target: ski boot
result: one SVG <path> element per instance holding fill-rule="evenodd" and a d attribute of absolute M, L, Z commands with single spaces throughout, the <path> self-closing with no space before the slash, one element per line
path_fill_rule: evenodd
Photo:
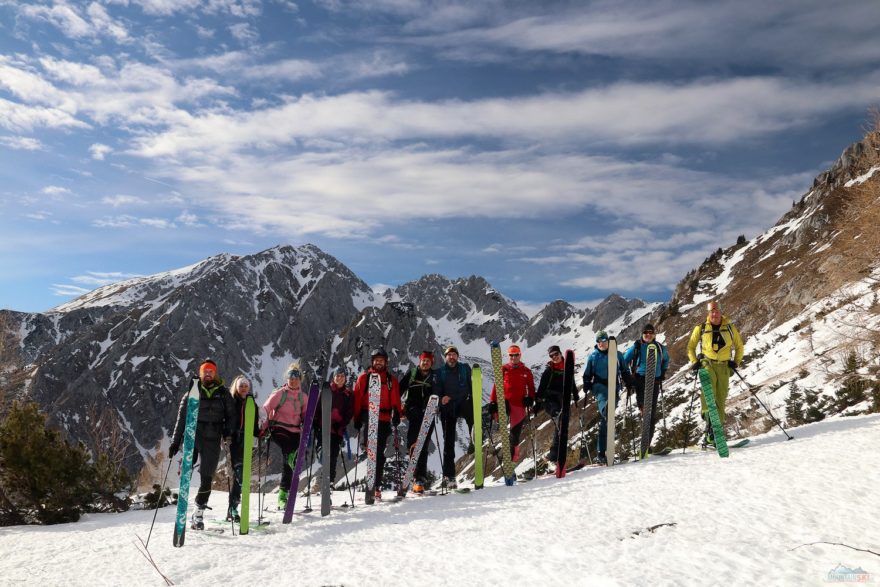
<path fill-rule="evenodd" d="M 198 506 L 194 512 L 192 516 L 191 523 L 191 528 L 195 530 L 204 530 L 204 524 L 203 517 L 205 509 L 203 506 Z"/>
<path fill-rule="evenodd" d="M 605 466 L 608 464 L 606 454 L 605 452 L 599 452 L 596 459 L 594 464 Z"/>
<path fill-rule="evenodd" d="M 416 481 L 413 485 L 412 487 L 412 491 L 414 494 L 418 494 L 420 495 L 424 494 L 425 490 L 424 486 L 420 481 Z"/>
<path fill-rule="evenodd" d="M 286 507 L 288 500 L 288 490 L 279 490 L 278 495 L 278 509 L 283 511 Z"/>
<path fill-rule="evenodd" d="M 227 514 L 226 521 L 240 523 L 240 516 L 238 511 L 237 506 L 229 506 Z"/>
<path fill-rule="evenodd" d="M 457 483 L 455 479 L 453 478 L 444 477 L 444 483 L 447 489 L 452 490 L 454 490 L 458 488 Z"/>

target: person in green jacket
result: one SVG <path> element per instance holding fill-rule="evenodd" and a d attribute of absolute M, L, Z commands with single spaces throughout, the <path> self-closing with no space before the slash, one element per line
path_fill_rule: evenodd
<path fill-rule="evenodd" d="M 693 329 L 688 344 L 688 357 L 694 370 L 705 367 L 710 377 L 721 422 L 725 422 L 725 407 L 729 385 L 729 378 L 733 369 L 737 368 L 743 359 L 744 349 L 740 333 L 727 316 L 722 315 L 719 303 L 714 301 L 708 303 L 706 321 Z M 701 394 L 701 414 L 706 423 L 703 444 L 714 445 L 714 437 L 707 415 L 707 406 L 705 400 Z M 696 353 L 698 344 L 701 352 Z"/>

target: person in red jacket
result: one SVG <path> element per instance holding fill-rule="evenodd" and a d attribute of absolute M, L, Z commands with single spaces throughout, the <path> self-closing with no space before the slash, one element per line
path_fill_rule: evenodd
<path fill-rule="evenodd" d="M 533 374 L 529 368 L 521 362 L 521 351 L 518 345 L 509 346 L 508 353 L 510 362 L 502 366 L 504 393 L 510 428 L 510 441 L 511 453 L 514 461 L 519 461 L 519 446 L 522 429 L 526 419 L 526 410 L 533 406 L 536 392 Z M 497 417 L 497 397 L 496 388 L 493 384 L 488 410 Z"/>
<path fill-rule="evenodd" d="M 371 368 L 359 375 L 354 388 L 354 414 L 356 415 L 355 426 L 359 430 L 368 421 L 369 395 L 369 383 L 370 375 L 376 373 L 380 376 L 381 388 L 379 408 L 379 422 L 377 442 L 376 467 L 374 487 L 374 494 L 365 496 L 365 503 L 370 504 L 376 499 L 381 499 L 381 487 L 385 457 L 385 449 L 391 430 L 392 422 L 396 427 L 400 422 L 402 409 L 399 385 L 397 378 L 387 370 L 388 356 L 384 349 L 380 347 L 371 351 Z"/>

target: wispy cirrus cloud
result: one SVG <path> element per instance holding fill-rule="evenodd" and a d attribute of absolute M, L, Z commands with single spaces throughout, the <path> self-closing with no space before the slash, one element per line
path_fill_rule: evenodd
<path fill-rule="evenodd" d="M 0 146 L 16 150 L 34 151 L 46 149 L 44 144 L 37 139 L 29 137 L 14 136 L 0 136 Z"/>

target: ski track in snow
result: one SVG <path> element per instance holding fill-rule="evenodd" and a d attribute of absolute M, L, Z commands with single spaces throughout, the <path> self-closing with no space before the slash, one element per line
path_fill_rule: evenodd
<path fill-rule="evenodd" d="M 163 573 L 179 585 L 227 585 L 238 574 L 247 585 L 487 585 L 510 584 L 573 585 L 825 585 L 827 573 L 839 564 L 865 569 L 876 583 L 880 574 L 880 557 L 831 545 L 797 546 L 817 541 L 839 542 L 880 551 L 879 508 L 874 492 L 880 481 L 874 449 L 880 430 L 880 415 L 832 419 L 790 430 L 796 439 L 787 443 L 777 428 L 723 460 L 708 452 L 692 451 L 609 468 L 589 468 L 569 474 L 565 479 L 544 478 L 510 488 L 495 484 L 468 494 L 416 498 L 319 516 L 318 497 L 313 497 L 314 513 L 295 516 L 292 525 L 281 525 L 281 513 L 271 513 L 269 530 L 233 537 L 227 525 L 224 535 L 188 530 L 183 549 L 172 548 L 173 507 L 160 510 L 149 548 Z M 163 585 L 162 580 L 135 548 L 136 534 L 146 539 L 153 511 L 85 516 L 79 523 L 44 527 L 0 528 L 0 584 L 87 585 Z M 227 493 L 214 491 L 208 518 L 224 516 Z M 347 502 L 347 492 L 334 492 L 334 504 Z M 650 532 L 647 527 L 674 522 Z"/>

